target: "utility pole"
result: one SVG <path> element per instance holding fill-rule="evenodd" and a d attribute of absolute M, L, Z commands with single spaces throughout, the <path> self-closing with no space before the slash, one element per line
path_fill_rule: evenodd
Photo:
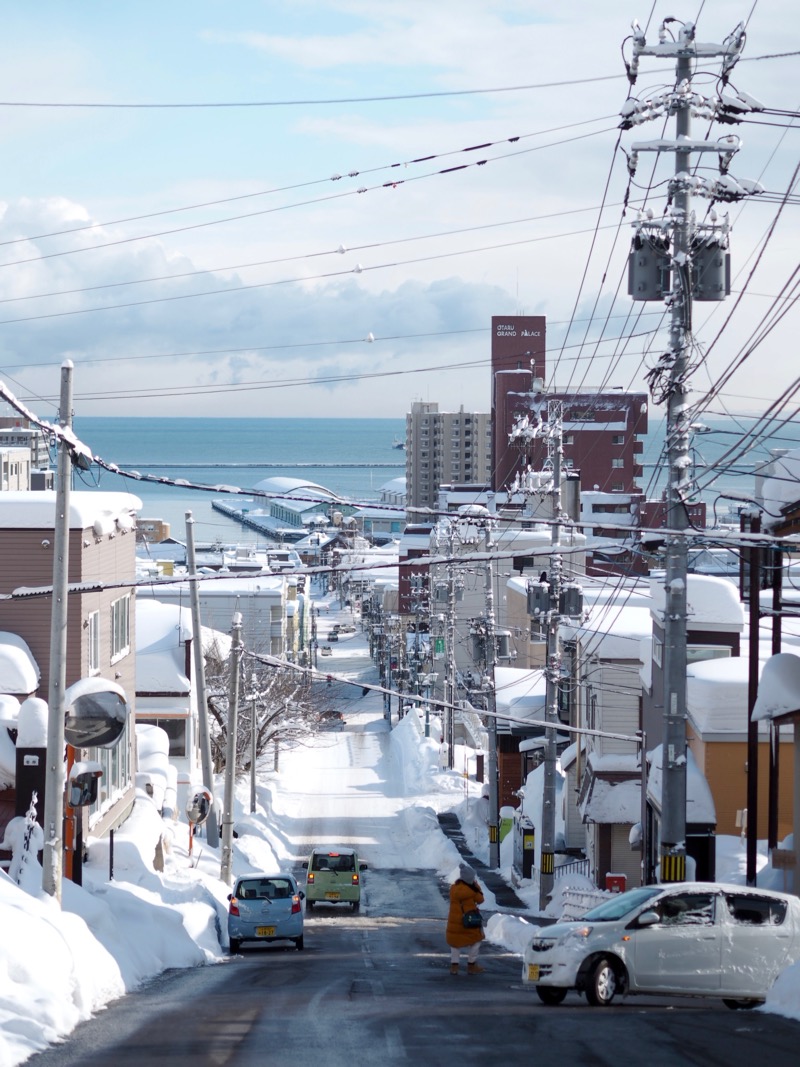
<path fill-rule="evenodd" d="M 447 570 L 447 610 L 445 632 L 445 707 L 443 711 L 445 741 L 447 745 L 448 769 L 454 769 L 454 707 L 457 694 L 455 638 L 456 627 L 455 623 L 456 613 L 456 569 L 453 557 L 455 541 L 455 525 L 451 518 L 448 529 Z"/>
<path fill-rule="evenodd" d="M 627 69 L 631 86 L 635 85 L 640 56 L 676 59 L 674 88 L 659 97 L 639 101 L 630 97 L 623 110 L 622 129 L 668 114 L 675 115 L 675 138 L 632 144 L 628 170 L 634 175 L 640 152 L 675 153 L 674 175 L 669 182 L 669 207 L 661 221 L 638 220 L 629 266 L 629 291 L 634 300 L 667 299 L 671 309 L 669 349 L 648 376 L 656 401 L 667 403 L 668 484 L 663 666 L 663 766 L 659 855 L 661 882 L 684 882 L 686 875 L 686 758 L 687 548 L 685 533 L 689 525 L 687 503 L 691 494 L 690 413 L 688 404 L 693 300 L 722 300 L 729 291 L 728 221 L 717 227 L 713 211 L 709 212 L 710 223 L 697 224 L 692 211 L 692 191 L 716 201 L 729 201 L 757 191 L 753 183 L 736 182 L 727 175 L 731 157 L 739 148 L 738 137 L 692 141 L 691 115 L 736 122 L 724 100 L 710 101 L 692 91 L 692 70 L 702 58 L 723 57 L 721 83 L 724 87 L 745 43 L 744 25 L 740 24 L 722 44 L 700 44 L 695 39 L 695 24 L 670 18 L 661 23 L 658 45 L 648 45 L 638 23 L 633 24 L 633 58 Z M 704 179 L 693 174 L 693 155 L 712 152 L 719 157 L 720 178 Z M 756 102 L 742 101 L 741 114 Z"/>
<path fill-rule="evenodd" d="M 487 516 L 484 521 L 485 548 L 487 555 L 485 567 L 485 659 L 487 672 L 488 750 L 487 770 L 489 786 L 489 821 L 488 825 L 489 841 L 489 869 L 496 869 L 500 867 L 499 842 L 499 774 L 498 770 L 495 671 L 497 664 L 497 648 L 496 643 L 492 564 L 490 554 L 495 545 L 492 539 L 493 521 Z"/>
<path fill-rule="evenodd" d="M 251 700 L 251 756 L 250 779 L 250 812 L 254 813 L 257 807 L 256 800 L 256 774 L 257 752 L 257 677 L 254 672 L 251 676 L 251 687 L 252 691 Z"/>
<path fill-rule="evenodd" d="M 195 553 L 193 514 L 191 510 L 185 512 L 187 561 L 190 578 L 190 600 L 193 634 L 192 648 L 195 670 L 199 738 L 203 784 L 213 799 L 206 824 L 206 838 L 210 847 L 215 848 L 219 846 L 219 825 L 216 805 L 214 801 L 214 782 L 209 723 L 208 718 L 208 705 L 204 657 L 202 643 L 202 628 L 199 587 Z"/>
<path fill-rule="evenodd" d="M 42 889 L 61 903 L 62 883 L 65 774 L 64 758 L 65 742 L 65 700 L 66 678 L 70 493 L 71 461 L 67 439 L 61 436 L 58 451 L 56 505 L 54 525 L 53 579 L 48 698 L 48 722 L 46 756 L 46 782 L 44 812 L 44 833 Z M 72 360 L 65 360 L 61 368 L 59 425 L 68 432 L 72 425 Z"/>
<path fill-rule="evenodd" d="M 230 656 L 230 671 L 228 701 L 227 738 L 223 819 L 222 828 L 221 880 L 230 886 L 232 882 L 232 863 L 234 808 L 234 793 L 236 770 L 237 738 L 242 615 L 238 611 L 234 613 L 232 624 L 232 642 Z"/>
<path fill-rule="evenodd" d="M 546 909 L 553 888 L 555 865 L 555 814 L 556 802 L 558 699 L 561 667 L 560 628 L 561 618 L 559 613 L 563 573 L 563 559 L 560 551 L 562 514 L 561 497 L 561 482 L 563 455 L 563 403 L 551 400 L 548 404 L 548 455 L 553 475 L 552 502 L 551 547 L 549 577 L 550 590 L 546 648 L 546 700 L 545 719 L 548 725 L 545 731 L 545 748 L 540 863 L 540 910 Z"/>

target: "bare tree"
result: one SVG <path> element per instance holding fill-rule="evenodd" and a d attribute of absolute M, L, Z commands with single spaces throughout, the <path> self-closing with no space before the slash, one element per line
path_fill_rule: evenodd
<path fill-rule="evenodd" d="M 255 713 L 256 733 L 256 760 L 275 744 L 282 747 L 305 742 L 318 731 L 320 712 L 327 706 L 321 685 L 309 683 L 308 676 L 290 666 L 265 664 L 254 657 L 246 659 L 247 669 L 242 669 L 239 686 L 239 709 L 236 746 L 236 771 L 241 774 L 250 768 L 252 748 L 252 720 Z M 211 731 L 212 758 L 215 772 L 220 772 L 225 766 L 227 750 L 228 692 L 230 664 L 219 657 L 207 662 L 207 684 Z"/>

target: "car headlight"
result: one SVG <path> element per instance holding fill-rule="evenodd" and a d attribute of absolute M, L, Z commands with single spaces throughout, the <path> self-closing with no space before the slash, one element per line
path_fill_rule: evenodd
<path fill-rule="evenodd" d="M 592 932 L 593 927 L 590 925 L 585 925 L 570 931 L 561 938 L 559 940 L 559 944 L 568 944 L 572 942 L 579 941 L 586 939 Z"/>

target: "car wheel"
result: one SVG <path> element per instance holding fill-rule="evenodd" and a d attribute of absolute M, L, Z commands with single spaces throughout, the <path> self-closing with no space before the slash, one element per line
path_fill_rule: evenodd
<path fill-rule="evenodd" d="M 546 1005 L 551 1006 L 557 1006 L 563 1002 L 567 993 L 567 989 L 536 985 L 536 992 L 541 1002 Z"/>
<path fill-rule="evenodd" d="M 304 948 L 304 939 L 302 935 L 300 937 L 296 938 L 294 942 L 297 949 L 302 951 Z"/>
<path fill-rule="evenodd" d="M 360 902 L 358 901 L 353 901 L 352 904 L 352 910 L 354 913 L 359 912 L 360 908 Z"/>
<path fill-rule="evenodd" d="M 618 980 L 613 965 L 606 959 L 600 959 L 593 966 L 589 974 L 585 992 L 587 1000 L 591 1006 L 608 1007 L 612 1002 L 618 989 Z"/>
<path fill-rule="evenodd" d="M 313 910 L 314 904 L 315 902 L 307 898 L 306 899 L 306 907 L 308 911 L 309 911 Z"/>
<path fill-rule="evenodd" d="M 758 1006 L 761 1002 L 757 1000 L 748 999 L 744 1000 L 739 1000 L 728 998 L 723 998 L 723 1004 L 731 1010 L 749 1010 Z"/>
<path fill-rule="evenodd" d="M 229 938 L 229 952 L 232 956 L 236 954 L 240 951 L 241 945 L 241 939 Z"/>

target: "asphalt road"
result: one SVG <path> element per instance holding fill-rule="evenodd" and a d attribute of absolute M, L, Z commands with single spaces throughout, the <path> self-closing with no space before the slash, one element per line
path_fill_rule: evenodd
<path fill-rule="evenodd" d="M 520 982 L 520 959 L 485 942 L 481 949 L 485 974 L 451 976 L 444 938 L 445 901 L 442 888 L 432 871 L 369 871 L 359 915 L 342 906 L 318 907 L 306 918 L 305 951 L 277 946 L 255 946 L 217 966 L 166 973 L 139 992 L 123 998 L 78 1028 L 68 1041 L 26 1061 L 35 1067 L 120 1067 L 169 1064 L 173 1067 L 256 1067 L 311 1064 L 332 1067 L 417 1064 L 427 1067 L 521 1063 L 562 1067 L 617 1067 L 634 1062 L 654 1067 L 696 1064 L 705 1067 L 743 1067 L 766 1061 L 772 1067 L 797 1064 L 800 1024 L 758 1012 L 732 1012 L 713 1001 L 629 998 L 606 1009 L 591 1008 L 574 993 L 560 1007 L 546 1007 Z"/>

